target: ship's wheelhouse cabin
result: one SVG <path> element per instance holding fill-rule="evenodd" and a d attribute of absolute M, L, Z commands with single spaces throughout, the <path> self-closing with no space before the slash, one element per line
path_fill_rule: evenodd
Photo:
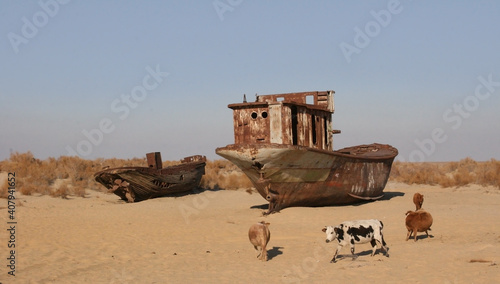
<path fill-rule="evenodd" d="M 324 91 L 320 92 L 307 92 L 257 96 L 255 102 L 246 102 L 246 97 L 243 103 L 231 104 L 227 107 L 233 109 L 233 115 L 235 144 L 245 144 L 272 143 L 288 145 L 297 145 L 320 149 L 329 150 L 333 149 L 332 134 L 341 132 L 337 130 L 332 130 L 331 117 L 334 111 L 334 91 Z"/>

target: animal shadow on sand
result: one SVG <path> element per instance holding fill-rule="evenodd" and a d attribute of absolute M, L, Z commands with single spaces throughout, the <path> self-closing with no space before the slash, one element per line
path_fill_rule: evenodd
<path fill-rule="evenodd" d="M 148 198 L 137 200 L 133 203 L 136 203 L 156 199 L 154 200 L 159 200 L 171 198 L 175 198 L 182 197 L 190 195 L 194 195 L 203 194 L 206 192 L 216 192 L 221 190 L 223 190 L 218 188 L 212 189 L 207 189 L 199 187 L 198 187 L 191 190 L 180 192 L 166 194 L 162 196 L 152 198 Z M 125 204 L 129 203 L 125 200 L 119 199 L 115 201 L 109 201 L 107 202 L 118 204 Z"/>
<path fill-rule="evenodd" d="M 337 262 L 338 260 L 347 259 L 356 260 L 358 257 L 363 256 L 371 256 L 372 251 L 371 249 L 357 252 L 355 251 L 354 255 L 350 253 L 349 249 L 348 248 L 346 251 L 348 252 L 337 255 Z M 384 257 L 385 253 L 383 249 L 377 248 L 376 253 L 374 254 L 374 258 L 375 257 L 379 255 Z"/>
<path fill-rule="evenodd" d="M 405 193 L 403 192 L 384 192 L 384 196 L 378 200 L 382 201 L 391 200 L 393 198 L 397 197 L 401 197 L 405 195 Z"/>
<path fill-rule="evenodd" d="M 250 209 L 258 209 L 265 210 L 269 208 L 269 204 L 263 204 L 259 205 L 255 205 L 250 207 Z"/>
<path fill-rule="evenodd" d="M 401 192 L 384 192 L 384 194 L 381 198 L 373 200 L 358 200 L 360 201 L 356 203 L 341 205 L 337 205 L 340 206 L 359 206 L 370 203 L 375 202 L 388 201 L 396 197 L 401 197 L 405 195 L 405 193 Z"/>
<path fill-rule="evenodd" d="M 388 201 L 396 197 L 401 197 L 405 195 L 405 193 L 401 192 L 384 192 L 384 196 L 379 199 L 371 201 L 366 201 L 360 200 L 359 202 L 351 204 L 339 205 L 333 205 L 333 207 L 350 206 L 358 206 L 372 202 L 383 201 Z M 255 209 L 266 210 L 269 208 L 269 204 L 267 202 L 266 204 L 256 205 L 251 206 L 250 209 Z M 328 206 L 320 206 L 323 207 L 330 207 Z"/>
<path fill-rule="evenodd" d="M 434 236 L 430 234 L 429 235 L 428 237 L 425 233 L 424 231 L 424 233 L 420 232 L 420 235 L 417 235 L 417 240 L 429 238 L 434 238 Z M 413 240 L 414 240 L 414 236 L 413 233 L 411 239 L 410 237 L 408 241 Z"/>
<path fill-rule="evenodd" d="M 268 260 L 270 260 L 279 255 L 283 254 L 283 252 L 279 250 L 283 249 L 283 247 L 278 247 L 274 246 L 272 249 L 268 249 L 267 251 L 268 255 Z"/>

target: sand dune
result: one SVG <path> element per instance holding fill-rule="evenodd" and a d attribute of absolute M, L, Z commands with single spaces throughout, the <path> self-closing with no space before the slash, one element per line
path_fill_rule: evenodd
<path fill-rule="evenodd" d="M 16 277 L 8 276 L 5 263 L 1 265 L 0 282 L 5 283 L 273 283 L 320 283 L 348 281 L 352 283 L 365 283 L 370 280 L 379 283 L 494 283 L 499 281 L 500 232 L 497 228 L 500 218 L 500 193 L 497 189 L 473 186 L 450 189 L 428 186 L 413 186 L 389 182 L 384 200 L 353 206 L 310 208 L 288 208 L 266 217 L 261 216 L 267 202 L 259 195 L 241 191 L 207 191 L 176 197 L 160 198 L 132 204 L 123 203 L 117 196 L 91 192 L 87 198 L 71 198 L 67 200 L 45 196 L 17 196 L 17 250 Z M 371 248 L 369 244 L 356 246 L 356 259 L 351 258 L 349 248 L 344 248 L 337 264 L 329 263 L 337 244 L 326 244 L 324 233 L 320 230 L 326 225 L 336 225 L 343 220 L 375 218 L 383 220 L 385 239 L 390 249 L 390 258 L 385 257 L 379 249 L 375 257 L 370 257 Z M 406 241 L 405 211 L 415 209 L 411 198 L 416 191 L 425 195 L 424 208 L 433 214 L 434 220 L 430 239 L 420 232 L 418 242 Z M 247 233 L 250 225 L 261 220 L 270 221 L 271 239 L 269 245 L 269 262 L 262 262 L 255 258 L 258 254 L 248 240 Z M 0 204 L 2 224 L 7 224 L 7 208 Z M 1 244 L 6 247 L 8 235 L 2 229 Z M 4 249 L 0 258 L 7 263 L 8 252 Z"/>

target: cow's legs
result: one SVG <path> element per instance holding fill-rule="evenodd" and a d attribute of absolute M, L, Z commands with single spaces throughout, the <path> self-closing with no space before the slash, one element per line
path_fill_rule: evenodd
<path fill-rule="evenodd" d="M 375 253 L 377 248 L 377 241 L 374 239 L 373 238 L 370 242 L 370 243 L 372 247 L 372 252 L 371 256 L 374 256 Z"/>
<path fill-rule="evenodd" d="M 388 254 L 389 249 L 386 244 L 382 237 L 382 240 L 380 241 L 381 240 L 372 239 L 370 242 L 370 243 L 372 247 L 372 252 L 371 256 L 375 256 L 374 255 L 376 252 L 377 247 L 377 243 L 379 243 L 381 246 L 381 250 L 383 250 L 386 256 L 389 257 L 389 252 Z"/>
<path fill-rule="evenodd" d="M 353 260 L 358 257 L 355 255 L 355 245 L 352 241 L 350 244 L 350 248 L 352 256 L 352 260 Z"/>
<path fill-rule="evenodd" d="M 386 256 L 389 257 L 389 248 L 386 243 L 382 235 L 382 245 L 385 251 Z"/>
<path fill-rule="evenodd" d="M 386 244 L 384 239 L 382 235 L 381 237 L 381 241 L 377 240 L 376 241 L 381 244 L 381 247 L 384 251 L 386 256 L 389 257 L 389 252 L 388 254 L 389 249 Z M 372 246 L 374 246 L 376 245 L 372 243 Z"/>
<path fill-rule="evenodd" d="M 334 255 L 331 261 L 329 262 L 334 263 L 336 262 L 336 258 L 338 254 L 342 247 L 343 246 L 339 245 L 336 250 Z"/>

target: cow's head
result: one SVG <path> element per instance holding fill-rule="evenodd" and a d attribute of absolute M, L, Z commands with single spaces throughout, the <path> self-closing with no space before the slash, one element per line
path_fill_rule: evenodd
<path fill-rule="evenodd" d="M 327 226 L 323 228 L 322 231 L 326 233 L 326 243 L 328 243 L 335 240 L 337 237 L 337 231 L 339 228 L 331 226 Z"/>

